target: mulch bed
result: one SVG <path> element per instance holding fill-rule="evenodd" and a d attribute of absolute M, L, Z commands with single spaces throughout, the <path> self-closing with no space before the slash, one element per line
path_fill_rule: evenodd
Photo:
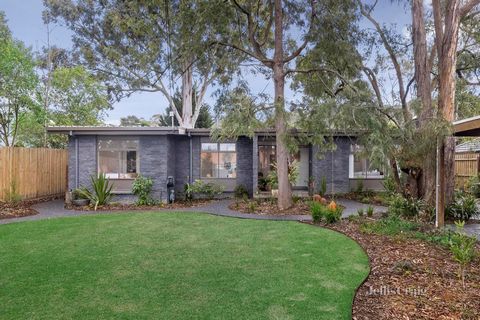
<path fill-rule="evenodd" d="M 284 210 L 279 210 L 277 206 L 277 200 L 265 199 L 255 199 L 253 200 L 238 200 L 231 204 L 230 204 L 229 208 L 232 210 L 237 211 L 244 213 L 266 215 L 290 215 L 294 214 L 299 215 L 311 215 L 309 201 L 311 201 L 310 199 L 306 200 L 301 199 L 295 202 L 291 208 Z"/>
<path fill-rule="evenodd" d="M 480 257 L 476 259 L 469 267 L 466 278 L 466 288 L 464 289 L 457 275 L 458 266 L 452 258 L 451 254 L 446 248 L 420 240 L 402 237 L 391 237 L 373 234 L 366 234 L 359 231 L 359 223 L 345 220 L 337 224 L 326 226 L 345 234 L 355 240 L 364 248 L 370 259 L 371 272 L 369 276 L 357 291 L 353 306 L 353 319 L 480 319 Z"/>
<path fill-rule="evenodd" d="M 14 204 L 15 203 L 0 202 L 0 219 L 4 219 L 21 217 L 35 215 L 39 213 L 34 209 L 30 206 L 43 202 L 50 201 L 59 197 L 54 197 L 50 196 L 52 197 L 47 197 L 29 200 L 24 200 Z"/>
<path fill-rule="evenodd" d="M 172 204 L 167 204 L 159 203 L 161 204 L 151 206 L 131 204 L 119 203 L 111 203 L 107 205 L 97 207 L 97 211 L 122 211 L 145 210 L 150 210 L 173 209 L 179 209 L 196 207 L 205 205 L 215 200 L 205 200 L 201 200 L 183 201 L 179 201 Z M 64 205 L 66 209 L 82 211 L 91 211 L 94 209 L 90 206 L 76 206 L 72 204 Z"/>
<path fill-rule="evenodd" d="M 388 202 L 387 204 L 385 197 L 382 194 L 373 192 L 368 192 L 362 193 L 350 192 L 352 193 L 347 193 L 341 196 L 344 198 L 351 200 L 357 201 L 362 203 L 367 204 L 382 206 L 388 206 Z"/>

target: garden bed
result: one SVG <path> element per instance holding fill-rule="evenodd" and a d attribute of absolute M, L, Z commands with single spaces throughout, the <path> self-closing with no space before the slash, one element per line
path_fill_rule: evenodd
<path fill-rule="evenodd" d="M 97 207 L 97 211 L 116 211 L 149 210 L 175 209 L 189 208 L 201 206 L 205 205 L 216 200 L 198 199 L 199 200 L 185 201 L 178 201 L 172 204 L 159 203 L 159 204 L 148 206 L 150 205 L 137 205 L 133 203 L 130 204 L 113 202 L 107 205 L 99 206 Z M 78 206 L 71 204 L 66 204 L 65 208 L 70 210 L 85 211 L 91 211 L 94 209 L 90 206 Z"/>
<path fill-rule="evenodd" d="M 0 219 L 4 219 L 15 218 L 34 215 L 38 214 L 38 212 L 30 206 L 43 202 L 50 201 L 58 197 L 44 197 L 42 198 L 28 200 L 24 200 L 17 203 L 4 202 L 0 202 Z"/>
<path fill-rule="evenodd" d="M 343 198 L 360 202 L 366 204 L 382 206 L 388 206 L 388 201 L 387 196 L 385 192 L 377 192 L 366 191 L 362 192 L 352 192 L 342 195 Z"/>
<path fill-rule="evenodd" d="M 353 319 L 480 319 L 480 262 L 478 257 L 467 269 L 466 288 L 463 287 L 458 277 L 458 264 L 454 261 L 450 252 L 446 247 L 423 240 L 413 238 L 404 234 L 389 236 L 362 232 L 360 226 L 365 220 L 373 220 L 365 217 L 355 221 L 349 221 L 345 220 L 337 224 L 326 226 L 347 235 L 357 241 L 366 251 L 370 259 L 371 274 L 358 290 L 353 305 Z"/>
<path fill-rule="evenodd" d="M 280 210 L 277 205 L 277 198 L 265 198 L 251 199 L 237 200 L 228 206 L 230 209 L 236 211 L 249 214 L 270 215 L 311 215 L 311 204 L 312 198 L 298 198 L 294 199 L 293 205 L 289 208 L 284 210 Z M 327 199 L 328 202 L 332 200 Z"/>

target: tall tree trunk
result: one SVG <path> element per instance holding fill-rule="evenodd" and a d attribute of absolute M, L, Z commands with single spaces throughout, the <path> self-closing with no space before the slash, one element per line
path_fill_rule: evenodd
<path fill-rule="evenodd" d="M 184 65 L 184 71 L 182 75 L 182 108 L 183 128 L 190 129 L 194 127 L 193 118 L 193 74 L 192 70 L 191 63 L 187 60 Z"/>
<path fill-rule="evenodd" d="M 292 204 L 292 195 L 291 186 L 288 177 L 288 150 L 285 142 L 286 126 L 284 92 L 285 81 L 284 60 L 283 37 L 283 21 L 282 0 L 275 0 L 274 6 L 275 16 L 275 27 L 274 62 L 273 66 L 275 114 L 276 142 L 276 152 L 277 168 L 278 186 L 279 190 L 278 195 L 278 206 L 280 210 L 289 208 Z"/>
<path fill-rule="evenodd" d="M 427 46 L 426 31 L 424 19 L 424 5 L 423 0 L 413 0 L 412 7 L 412 22 L 414 51 L 415 73 L 415 79 L 417 86 L 417 98 L 421 101 L 422 107 L 419 119 L 419 130 L 430 130 L 427 128 L 434 115 L 431 94 L 431 79 L 430 75 L 431 69 Z M 428 203 L 433 204 L 435 199 L 435 163 L 436 151 L 433 149 L 427 153 L 423 162 L 421 180 L 417 182 L 419 196 L 424 198 Z"/>

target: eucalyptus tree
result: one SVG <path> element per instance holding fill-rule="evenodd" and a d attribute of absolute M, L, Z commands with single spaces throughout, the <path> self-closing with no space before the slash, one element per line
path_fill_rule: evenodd
<path fill-rule="evenodd" d="M 305 56 L 320 39 L 329 38 L 333 43 L 336 23 L 342 24 L 344 20 L 351 19 L 351 2 L 327 0 L 319 1 L 310 0 L 301 1 L 279 0 L 267 0 L 263 1 L 249 0 L 242 1 L 232 0 L 229 3 L 233 12 L 232 29 L 236 33 L 229 33 L 230 38 L 217 42 L 225 47 L 232 48 L 243 54 L 251 61 L 260 65 L 265 75 L 272 80 L 274 91 L 273 112 L 274 124 L 276 135 L 276 157 L 279 193 L 278 194 L 278 208 L 283 209 L 290 207 L 292 203 L 291 197 L 292 193 L 288 177 L 289 149 L 287 145 L 288 131 L 288 114 L 285 101 L 285 87 L 287 78 L 298 73 L 330 73 L 337 74 L 337 72 L 320 64 L 311 69 L 301 66 L 298 60 Z"/>
<path fill-rule="evenodd" d="M 62 21 L 73 33 L 74 46 L 81 55 L 81 62 L 108 84 L 110 91 L 118 100 L 135 92 L 160 92 L 165 96 L 180 126 L 184 128 L 193 128 L 199 116 L 201 108 L 193 111 L 192 104 L 202 105 L 208 88 L 214 84 L 226 82 L 233 73 L 232 69 L 236 64 L 225 47 L 212 44 L 218 29 L 226 30 L 229 25 L 228 17 L 218 13 L 218 9 L 224 5 L 222 0 L 129 1 L 109 0 L 78 1 L 72 0 L 44 0 L 46 15 L 50 21 Z M 181 105 L 175 104 L 174 93 L 179 86 L 182 93 Z M 193 91 L 195 85 L 198 89 L 195 95 Z"/>
<path fill-rule="evenodd" d="M 2 36 L 0 39 L 0 142 L 6 146 L 15 146 L 17 143 L 17 136 L 21 125 L 24 120 L 26 114 L 34 103 L 33 95 L 38 79 L 35 70 L 35 64 L 32 53 L 19 41 L 12 38 L 4 17 L 4 13 L 0 12 L 0 32 Z"/>

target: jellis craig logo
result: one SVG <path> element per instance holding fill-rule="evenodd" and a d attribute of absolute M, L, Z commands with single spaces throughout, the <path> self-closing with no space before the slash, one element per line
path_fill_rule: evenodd
<path fill-rule="evenodd" d="M 370 286 L 366 294 L 368 296 L 374 296 L 397 295 L 407 295 L 415 297 L 418 296 L 423 296 L 427 293 L 425 288 L 402 288 L 386 286 L 382 286 L 375 288 L 371 286 Z"/>

